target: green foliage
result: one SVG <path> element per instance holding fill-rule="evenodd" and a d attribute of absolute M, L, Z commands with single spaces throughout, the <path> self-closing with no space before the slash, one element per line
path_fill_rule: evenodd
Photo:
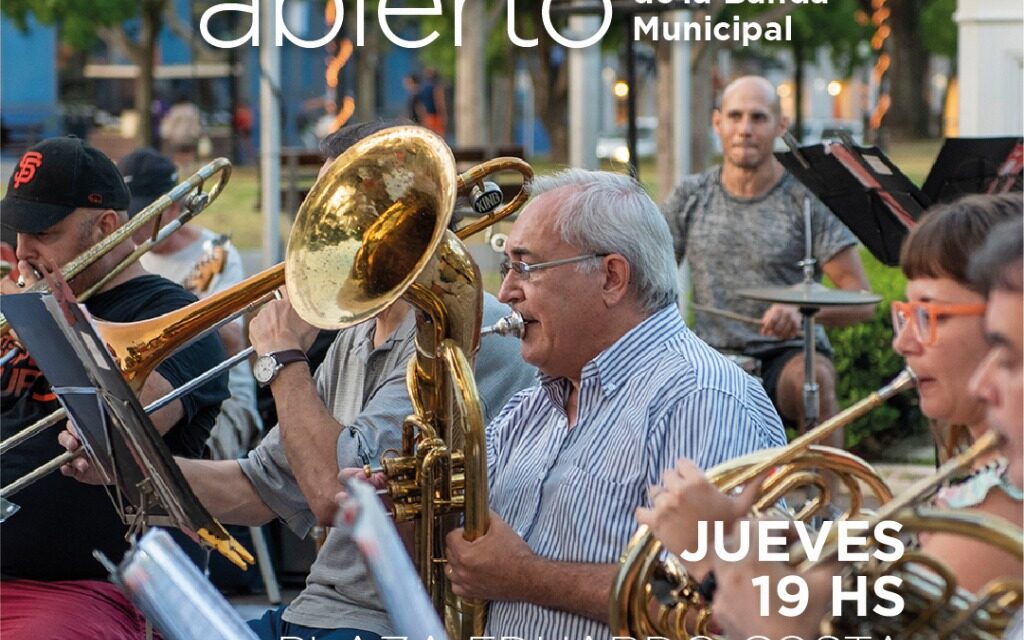
<path fill-rule="evenodd" d="M 456 58 L 458 51 L 454 45 L 455 37 L 455 0 L 441 0 L 442 15 L 436 16 L 417 17 L 415 24 L 420 26 L 420 33 L 426 34 L 436 30 L 439 36 L 434 42 L 420 50 L 419 56 L 424 64 L 435 68 L 445 77 L 454 78 Z M 505 30 L 505 12 L 502 11 L 499 18 L 490 27 L 487 40 L 485 65 L 488 75 L 509 66 L 513 56 L 513 48 L 508 42 Z M 485 29 L 488 25 L 468 24 L 463 17 L 462 30 L 464 35 L 469 30 Z M 496 7 L 495 0 L 475 0 L 485 4 L 489 15 Z M 520 36 L 524 31 L 520 26 Z M 496 8 L 501 9 L 504 3 Z"/>
<path fill-rule="evenodd" d="M 862 399 L 888 382 L 903 368 L 903 359 L 891 349 L 892 332 L 890 302 L 904 299 L 905 279 L 899 269 L 885 266 L 873 258 L 867 250 L 861 249 L 861 255 L 873 292 L 883 297 L 871 321 L 843 328 L 829 329 L 828 334 L 835 351 L 834 362 L 837 373 L 837 393 L 841 408 L 845 408 Z M 924 429 L 925 424 L 916 405 L 916 394 L 905 393 L 871 412 L 846 428 L 846 446 L 869 454 L 886 442 Z"/>
<path fill-rule="evenodd" d="M 957 37 L 958 29 L 953 19 L 953 15 L 956 9 L 956 0 L 931 0 L 924 8 L 921 13 L 921 35 L 924 46 L 930 53 L 946 56 L 955 60 L 957 52 Z"/>
<path fill-rule="evenodd" d="M 788 13 L 792 20 L 793 40 L 801 45 L 798 49 L 806 60 L 813 60 L 818 47 L 827 47 L 833 62 L 838 69 L 848 76 L 858 64 L 864 62 L 861 45 L 871 38 L 872 28 L 857 19 L 862 7 L 857 0 L 830 0 L 827 5 L 799 5 Z M 778 8 L 773 5 L 754 5 L 743 4 L 727 7 L 718 18 L 719 22 L 730 20 L 732 15 L 738 15 L 742 18 L 752 19 L 759 15 Z M 792 52 L 796 51 L 792 43 L 786 42 L 779 43 L 765 42 L 760 45 L 770 49 L 784 48 Z"/>
<path fill-rule="evenodd" d="M 3 0 L 1 12 L 22 30 L 27 29 L 29 16 L 33 16 L 39 23 L 46 25 L 61 24 L 61 40 L 79 50 L 87 50 L 96 43 L 96 28 L 114 26 L 139 15 L 141 3 L 137 0 Z"/>

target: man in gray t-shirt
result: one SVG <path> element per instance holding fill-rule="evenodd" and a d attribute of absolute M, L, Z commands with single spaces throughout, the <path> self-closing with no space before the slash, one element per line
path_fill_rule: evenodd
<path fill-rule="evenodd" d="M 714 112 L 713 125 L 722 142 L 723 165 L 682 179 L 663 208 L 674 238 L 677 259 L 686 259 L 690 267 L 694 305 L 741 314 L 760 321 L 758 325 L 727 318 L 697 308 L 695 332 L 715 348 L 725 352 L 751 355 L 761 360 L 761 374 L 767 390 L 782 417 L 798 425 L 803 423 L 802 391 L 804 376 L 799 335 L 802 318 L 795 306 L 757 302 L 736 295 L 743 288 L 793 285 L 802 281 L 806 239 L 803 209 L 806 195 L 812 199 L 811 247 L 817 266 L 816 280 L 824 273 L 840 288 L 861 291 L 869 288 L 852 233 L 772 156 L 774 140 L 784 132 L 788 123 L 781 113 L 774 87 L 763 78 L 748 75 L 733 82 L 723 92 L 721 108 Z M 816 358 L 816 376 L 820 391 L 819 416 L 823 419 L 836 414 L 835 373 L 830 360 L 831 350 L 821 324 L 839 326 L 867 320 L 873 315 L 873 305 L 824 309 L 817 314 L 816 344 L 823 357 Z M 842 445 L 841 433 L 833 444 Z"/>

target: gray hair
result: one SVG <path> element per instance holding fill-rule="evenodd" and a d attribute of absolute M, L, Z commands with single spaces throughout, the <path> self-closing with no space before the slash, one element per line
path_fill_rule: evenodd
<path fill-rule="evenodd" d="M 984 245 L 970 258 L 968 276 L 971 282 L 988 297 L 994 290 L 999 290 L 1018 293 L 1022 292 L 1022 262 L 1024 262 L 1024 220 L 1020 217 L 999 224 L 990 231 Z M 1020 211 L 1021 199 L 1018 194 L 1016 200 L 1017 210 Z"/>
<path fill-rule="evenodd" d="M 631 273 L 629 287 L 636 296 L 644 313 L 652 313 L 669 304 L 676 304 L 679 294 L 672 240 L 667 223 L 660 211 L 639 182 L 624 174 L 569 168 L 551 175 L 536 178 L 530 188 L 531 197 L 568 187 L 553 224 L 563 241 L 586 253 L 614 253 L 622 255 L 630 265 Z M 581 271 L 598 269 L 593 260 L 576 266 Z"/>

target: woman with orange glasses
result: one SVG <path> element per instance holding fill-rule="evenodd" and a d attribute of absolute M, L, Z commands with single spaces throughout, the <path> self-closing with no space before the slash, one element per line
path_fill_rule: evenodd
<path fill-rule="evenodd" d="M 922 412 L 929 418 L 951 425 L 949 437 L 941 445 L 946 456 L 988 431 L 983 402 L 969 394 L 969 380 L 988 350 L 984 332 L 985 295 L 974 288 L 967 276 L 969 257 L 983 245 L 990 230 L 1000 223 L 1023 215 L 1021 194 L 1003 196 L 971 196 L 930 211 L 911 232 L 903 245 L 900 263 L 906 278 L 907 302 L 893 302 L 892 309 L 894 335 L 893 346 L 919 378 L 917 388 Z M 941 490 L 936 500 L 943 506 L 975 509 L 1001 517 L 1021 527 L 1022 504 L 1003 489 L 1005 462 L 994 454 L 977 462 L 969 474 Z M 957 536 L 937 534 L 924 540 L 923 550 L 949 563 L 961 585 L 974 592 L 994 577 L 1007 574 L 1007 567 L 1019 577 L 1021 571 L 1017 559 L 986 545 Z"/>

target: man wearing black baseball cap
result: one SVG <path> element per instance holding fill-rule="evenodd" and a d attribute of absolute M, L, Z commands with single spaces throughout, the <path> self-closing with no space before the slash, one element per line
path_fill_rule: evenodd
<path fill-rule="evenodd" d="M 141 637 L 143 618 L 107 580 L 104 569 L 91 556 L 95 548 L 117 559 L 127 550 L 126 530 L 103 487 L 88 486 L 54 473 L 20 492 L 17 500 L 22 509 L 4 523 L 0 542 L 0 598 L 5 603 L 0 616 L 0 636 L 63 638 Z M 17 268 L 27 285 L 34 284 L 46 265 L 62 266 L 115 231 L 126 221 L 131 193 L 111 159 L 80 139 L 71 136 L 44 140 L 27 151 L 18 162 L 0 206 L 0 225 L 17 234 Z M 136 262 L 119 274 L 85 302 L 92 316 L 112 322 L 129 322 L 152 317 L 188 305 L 196 300 L 178 285 L 149 274 Z M 0 431 L 5 439 L 60 407 L 56 397 L 30 354 L 19 354 L 0 371 Z M 227 396 L 226 374 L 150 416 L 172 451 L 188 457 L 199 457 L 222 400 Z M 150 375 L 139 395 L 144 405 L 216 365 L 225 355 L 217 337 L 209 336 L 167 359 Z M 47 431 L 4 454 L 0 482 L 4 486 L 64 451 L 55 433 Z M 135 248 L 130 237 L 68 282 L 76 294 L 86 290 Z M 7 352 L 15 345 L 10 335 L 1 337 L 0 351 Z M 0 283 L 4 294 L 18 293 L 18 288 L 8 281 Z"/>

